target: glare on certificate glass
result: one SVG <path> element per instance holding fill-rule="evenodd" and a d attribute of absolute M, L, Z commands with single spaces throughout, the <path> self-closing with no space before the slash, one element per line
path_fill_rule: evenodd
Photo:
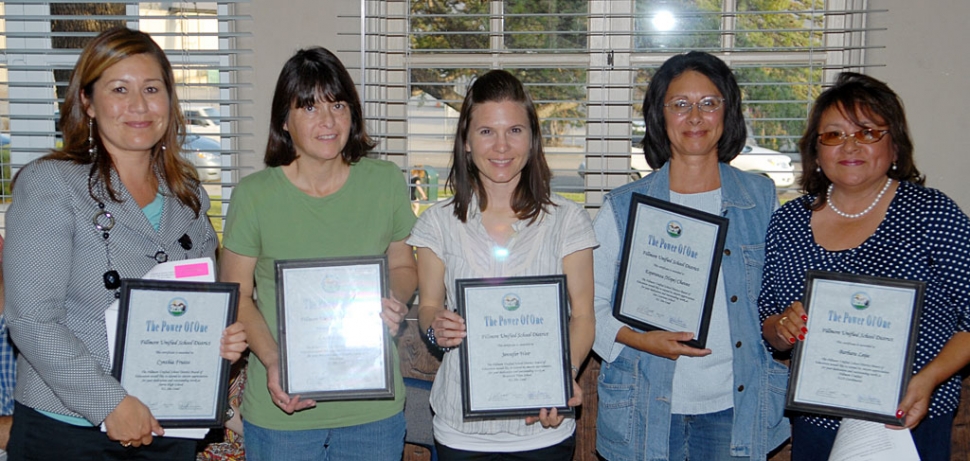
<path fill-rule="evenodd" d="M 351 348 L 355 347 L 372 348 L 380 345 L 382 332 L 378 336 L 373 328 L 374 317 L 379 315 L 380 310 L 375 311 L 369 308 L 375 302 L 380 303 L 380 295 L 376 293 L 358 293 L 357 297 L 347 306 L 344 312 L 345 316 L 343 324 L 344 330 L 343 334 L 346 347 Z"/>

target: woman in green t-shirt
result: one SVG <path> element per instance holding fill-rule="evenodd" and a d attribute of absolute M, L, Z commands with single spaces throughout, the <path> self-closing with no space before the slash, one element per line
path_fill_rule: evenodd
<path fill-rule="evenodd" d="M 393 163 L 364 157 L 375 146 L 366 134 L 361 105 L 352 79 L 337 57 L 321 47 L 300 50 L 285 64 L 278 81 L 272 106 L 270 133 L 265 156 L 266 169 L 245 177 L 234 191 L 228 213 L 221 269 L 221 279 L 241 284 L 239 319 L 246 325 L 255 359 L 251 361 L 242 407 L 247 460 L 400 460 L 403 450 L 405 427 L 403 413 L 404 389 L 393 346 L 395 399 L 320 402 L 285 393 L 280 384 L 280 361 L 276 333 L 278 329 L 274 261 L 287 259 L 387 255 L 391 297 L 383 300 L 381 316 L 391 335 L 396 335 L 407 311 L 405 304 L 416 288 L 416 266 L 411 247 L 405 243 L 415 219 L 410 207 L 405 177 Z"/>

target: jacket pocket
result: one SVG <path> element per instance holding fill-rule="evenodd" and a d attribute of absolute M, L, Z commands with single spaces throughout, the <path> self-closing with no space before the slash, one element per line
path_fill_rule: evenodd
<path fill-rule="evenodd" d="M 767 407 L 766 422 L 769 428 L 773 428 L 783 422 L 788 423 L 784 416 L 787 394 L 787 389 L 789 377 L 789 368 L 773 359 L 769 358 L 767 372 Z"/>
<path fill-rule="evenodd" d="M 597 430 L 598 436 L 606 440 L 626 445 L 630 444 L 634 435 L 636 407 L 636 395 L 644 390 L 638 388 L 639 381 L 638 377 L 637 362 L 627 358 L 627 349 L 612 362 L 602 362 L 598 383 L 598 396 L 599 400 L 597 422 Z"/>
<path fill-rule="evenodd" d="M 746 290 L 750 301 L 756 305 L 761 287 L 763 272 L 765 261 L 765 243 L 751 245 L 741 245 L 744 264 Z"/>

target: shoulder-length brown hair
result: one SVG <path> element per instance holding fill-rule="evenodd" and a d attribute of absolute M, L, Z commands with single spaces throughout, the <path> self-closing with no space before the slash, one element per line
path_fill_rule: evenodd
<path fill-rule="evenodd" d="M 519 104 L 526 110 L 532 135 L 530 153 L 512 197 L 511 207 L 519 219 L 534 222 L 546 206 L 552 206 L 550 187 L 551 172 L 544 155 L 541 130 L 537 113 L 531 98 L 520 81 L 506 70 L 492 70 L 477 78 L 467 92 L 461 108 L 453 149 L 452 168 L 445 185 L 454 191 L 454 214 L 461 221 L 466 223 L 469 207 L 473 197 L 477 198 L 480 211 L 487 209 L 487 194 L 471 155 L 465 148 L 474 108 L 481 103 L 511 101 Z"/>
<path fill-rule="evenodd" d="M 300 50 L 284 64 L 278 79 L 272 103 L 269 136 L 264 158 L 265 165 L 272 167 L 286 165 L 294 161 L 297 156 L 290 134 L 284 129 L 291 107 L 302 108 L 313 106 L 321 98 L 329 102 L 343 101 L 349 106 L 351 117 L 351 125 L 348 139 L 341 154 L 342 159 L 349 164 L 355 163 L 376 146 L 367 134 L 362 112 L 362 105 L 351 76 L 339 59 L 327 49 L 320 47 L 312 47 Z"/>
<path fill-rule="evenodd" d="M 883 82 L 868 76 L 852 72 L 843 72 L 838 77 L 834 85 L 823 92 L 816 100 L 810 113 L 806 130 L 799 142 L 799 148 L 802 156 L 803 170 L 799 185 L 806 194 L 816 194 L 816 199 L 809 207 L 813 210 L 819 210 L 826 201 L 828 185 L 832 183 L 823 172 L 818 170 L 818 140 L 821 118 L 825 111 L 831 108 L 836 108 L 849 120 L 861 128 L 864 126 L 859 118 L 860 113 L 875 122 L 880 122 L 888 126 L 890 138 L 896 158 L 896 168 L 887 170 L 888 177 L 901 181 L 907 181 L 923 185 L 926 179 L 915 165 L 913 154 L 914 147 L 910 136 L 903 104 L 898 95 Z"/>
<path fill-rule="evenodd" d="M 115 28 L 99 34 L 84 48 L 72 73 L 61 112 L 60 127 L 63 134 L 63 147 L 47 155 L 45 159 L 64 160 L 91 165 L 89 192 L 94 200 L 105 200 L 96 189 L 103 189 L 111 201 L 120 202 L 111 182 L 113 162 L 104 145 L 97 129 L 97 121 L 88 116 L 85 100 L 90 101 L 94 85 L 108 68 L 131 56 L 144 54 L 153 57 L 161 68 L 164 85 L 169 96 L 169 118 L 167 127 L 160 141 L 153 148 L 151 153 L 152 167 L 179 201 L 193 210 L 198 218 L 201 208 L 201 200 L 198 194 L 199 181 L 195 168 L 181 157 L 180 152 L 185 130 L 185 124 L 178 100 L 172 67 L 164 52 L 147 33 L 126 28 Z M 89 144 L 89 122 L 93 123 L 92 136 L 95 149 Z"/>

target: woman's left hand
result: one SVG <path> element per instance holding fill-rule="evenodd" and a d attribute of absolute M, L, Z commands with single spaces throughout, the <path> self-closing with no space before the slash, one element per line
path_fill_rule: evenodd
<path fill-rule="evenodd" d="M 400 331 L 400 326 L 408 312 L 408 307 L 404 304 L 393 298 L 382 298 L 382 310 L 380 315 L 392 336 L 397 336 Z"/>
<path fill-rule="evenodd" d="M 551 409 L 541 409 L 538 416 L 531 416 L 526 418 L 526 424 L 531 425 L 537 422 L 541 424 L 543 428 L 557 428 L 564 420 L 566 416 L 560 415 L 555 407 Z M 571 407 L 576 407 L 582 405 L 583 399 L 582 389 L 574 379 L 573 381 L 573 397 L 568 400 L 567 405 Z"/>
<path fill-rule="evenodd" d="M 240 358 L 242 353 L 248 348 L 247 337 L 244 325 L 237 321 L 226 328 L 223 332 L 220 345 L 220 354 L 222 358 L 229 360 L 234 363 Z"/>
<path fill-rule="evenodd" d="M 905 394 L 898 407 L 897 416 L 904 419 L 904 428 L 914 429 L 928 413 L 931 399 L 935 387 L 931 381 L 922 373 L 918 373 L 912 377 L 909 383 Z M 887 425 L 887 427 L 899 429 L 899 426 Z"/>

